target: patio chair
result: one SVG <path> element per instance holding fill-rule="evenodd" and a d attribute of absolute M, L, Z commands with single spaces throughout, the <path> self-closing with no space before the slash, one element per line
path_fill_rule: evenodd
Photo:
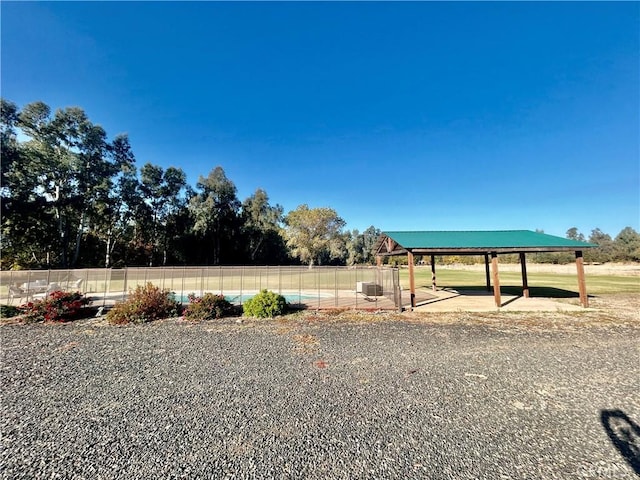
<path fill-rule="evenodd" d="M 17 286 L 10 285 L 8 288 L 9 300 L 9 304 L 11 304 L 12 303 L 14 298 L 25 298 L 29 296 L 29 293 L 23 289 Z"/>
<path fill-rule="evenodd" d="M 42 299 L 46 298 L 52 293 L 56 291 L 63 291 L 63 289 L 58 283 L 54 282 L 52 282 L 47 286 L 45 291 L 41 293 L 34 295 L 33 296 L 34 299 Z"/>
<path fill-rule="evenodd" d="M 71 285 L 71 291 L 80 291 L 81 285 L 83 281 L 83 279 L 76 279 Z"/>

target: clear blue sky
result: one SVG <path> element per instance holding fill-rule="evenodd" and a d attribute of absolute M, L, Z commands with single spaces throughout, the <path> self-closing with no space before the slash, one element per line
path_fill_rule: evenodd
<path fill-rule="evenodd" d="M 21 106 L 40 99 L 54 108 L 79 105 L 112 136 L 128 132 L 139 166 L 147 162 L 184 168 L 190 184 L 219 164 L 235 184 L 241 201 L 260 187 L 288 211 L 302 204 L 333 207 L 347 222 L 347 228 L 363 230 L 370 225 L 386 230 L 542 229 L 561 236 L 574 225 L 587 236 L 597 226 L 614 237 L 625 225 L 640 230 L 640 65 L 640 3 L 445 3 L 441 2 L 265 3 L 139 3 L 127 2 L 15 3 L 2 1 L 2 96 Z"/>

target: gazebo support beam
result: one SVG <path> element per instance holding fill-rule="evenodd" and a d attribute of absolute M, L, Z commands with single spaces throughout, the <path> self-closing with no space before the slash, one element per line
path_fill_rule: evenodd
<path fill-rule="evenodd" d="M 488 254 L 484 254 L 485 267 L 486 283 L 486 288 L 489 293 L 491 290 L 491 282 L 490 271 L 489 260 L 489 256 Z"/>
<path fill-rule="evenodd" d="M 502 303 L 501 302 L 501 297 L 499 276 L 498 267 L 498 258 L 496 252 L 491 252 L 491 258 L 493 278 L 493 283 L 494 295 L 496 307 L 501 307 Z"/>
<path fill-rule="evenodd" d="M 522 290 L 524 298 L 529 298 L 529 290 L 527 274 L 526 263 L 526 256 L 524 252 L 519 253 L 521 267 L 522 277 Z"/>
<path fill-rule="evenodd" d="M 435 259 L 435 255 L 431 255 L 430 259 L 431 263 L 432 281 L 432 291 L 436 291 L 437 288 L 436 283 L 436 274 Z"/>
<path fill-rule="evenodd" d="M 588 296 L 586 291 L 586 287 L 584 267 L 583 252 L 581 251 L 575 251 L 576 263 L 577 270 L 578 282 L 580 301 L 583 307 L 588 308 Z"/>
<path fill-rule="evenodd" d="M 410 291 L 410 304 L 412 310 L 415 306 L 415 282 L 414 261 L 414 257 L 413 252 L 409 251 L 407 252 L 408 260 L 409 275 Z"/>

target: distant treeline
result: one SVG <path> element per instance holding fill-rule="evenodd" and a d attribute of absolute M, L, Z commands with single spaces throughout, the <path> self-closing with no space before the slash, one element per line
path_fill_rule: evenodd
<path fill-rule="evenodd" d="M 286 214 L 282 206 L 270 203 L 268 193 L 261 189 L 242 201 L 237 196 L 237 189 L 220 166 L 216 166 L 194 186 L 188 185 L 183 170 L 175 167 L 162 168 L 149 162 L 138 168 L 128 137 L 120 134 L 110 140 L 102 127 L 91 122 L 84 111 L 76 106 L 54 111 L 42 102 L 33 102 L 20 109 L 12 102 L 0 98 L 1 196 L 1 268 L 46 268 L 115 267 L 141 265 L 262 265 L 311 264 L 334 265 L 375 264 L 373 248 L 381 231 L 373 226 L 362 232 L 347 230 L 345 223 L 331 207 L 311 208 L 303 204 Z M 595 228 L 587 240 L 600 246 L 585 251 L 585 259 L 590 262 L 640 261 L 640 236 L 632 228 L 624 228 L 615 239 Z M 574 260 L 571 255 L 559 254 L 532 255 L 532 261 L 562 263 Z M 584 239 L 583 235 L 573 228 L 566 233 L 569 238 Z M 462 257 L 457 261 L 477 261 L 472 257 Z M 447 257 L 445 261 L 456 261 L 455 257 Z M 399 258 L 386 261 L 404 261 Z"/>
<path fill-rule="evenodd" d="M 34 102 L 19 109 L 14 103 L 1 99 L 2 217 L 1 268 L 53 268 L 149 265 L 296 264 L 350 264 L 373 263 L 372 247 L 380 232 L 372 226 L 363 232 L 344 230 L 345 223 L 331 208 L 309 208 L 304 204 L 285 215 L 282 206 L 270 204 L 268 194 L 261 189 L 242 201 L 238 199 L 236 187 L 220 166 L 213 167 L 207 177 L 200 177 L 195 186 L 187 185 L 184 170 L 174 167 L 163 168 L 150 163 L 137 167 L 133 150 L 125 134 L 109 139 L 103 127 L 91 122 L 83 110 L 77 107 L 58 109 L 54 114 L 44 102 Z"/>

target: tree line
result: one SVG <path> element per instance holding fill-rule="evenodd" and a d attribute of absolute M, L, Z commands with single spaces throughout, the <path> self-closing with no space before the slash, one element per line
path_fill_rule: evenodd
<path fill-rule="evenodd" d="M 2 182 L 0 192 L 2 200 L 1 268 L 45 268 L 114 267 L 139 265 L 308 264 L 358 264 L 374 262 L 372 248 L 381 231 L 372 226 L 362 232 L 345 230 L 345 223 L 332 208 L 313 208 L 303 205 L 285 215 L 282 205 L 271 204 L 267 192 L 260 188 L 241 202 L 235 185 L 218 165 L 193 186 L 187 184 L 184 170 L 176 167 L 163 168 L 149 162 L 137 168 L 135 156 L 127 135 L 121 134 L 110 139 L 102 127 L 92 122 L 80 107 L 70 107 L 53 111 L 43 102 L 33 102 L 20 109 L 12 102 L 1 99 L 0 134 L 1 138 Z"/>
<path fill-rule="evenodd" d="M 1 213 L 0 268 L 58 268 L 178 265 L 280 265 L 295 264 L 346 265 L 375 263 L 373 249 L 381 230 L 371 226 L 362 232 L 345 230 L 346 224 L 332 208 L 312 208 L 304 204 L 285 214 L 282 205 L 271 204 L 267 192 L 259 188 L 242 202 L 238 197 L 236 186 L 219 165 L 213 168 L 206 177 L 201 176 L 194 186 L 188 185 L 184 171 L 173 166 L 165 168 L 148 162 L 138 169 L 128 135 L 120 134 L 110 139 L 102 127 L 92 122 L 80 107 L 69 107 L 52 112 L 49 106 L 39 100 L 20 109 L 12 102 L 0 98 Z M 628 226 L 614 238 L 596 228 L 586 240 L 599 246 L 585 251 L 585 260 L 591 262 L 640 261 L 640 235 Z M 532 261 L 559 263 L 572 261 L 570 254 L 536 254 Z M 567 231 L 567 238 L 585 241 L 585 236 L 574 227 Z M 391 263 L 401 263 L 403 259 L 385 259 Z M 477 261 L 472 257 L 462 257 L 462 261 Z"/>

